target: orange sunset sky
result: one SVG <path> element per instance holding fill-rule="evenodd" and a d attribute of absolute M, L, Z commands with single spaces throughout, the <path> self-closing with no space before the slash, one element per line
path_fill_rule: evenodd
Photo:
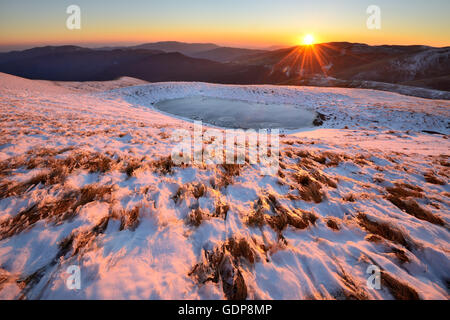
<path fill-rule="evenodd" d="M 344 41 L 374 44 L 419 44 L 435 46 L 450 46 L 450 19 L 446 16 L 450 10 L 450 0 L 408 1 L 398 0 L 394 1 L 380 0 L 374 1 L 354 0 L 334 1 L 330 0 L 318 1 L 286 0 L 271 1 L 263 0 L 229 0 L 225 1 L 205 0 L 182 1 L 178 0 L 154 1 L 135 0 L 121 1 L 100 1 L 72 0 L 12 1 L 0 0 L 0 51 L 43 45 L 74 44 L 92 46 L 127 44 L 172 40 L 191 42 L 211 42 L 222 45 L 261 48 L 273 46 L 287 46 L 300 44 L 306 34 L 313 34 L 316 42 Z M 68 16 L 65 9 L 73 3 L 81 7 L 81 30 L 68 30 L 65 23 Z M 367 16 L 366 9 L 371 4 L 377 4 L 381 10 L 382 30 L 369 30 L 366 25 Z"/>

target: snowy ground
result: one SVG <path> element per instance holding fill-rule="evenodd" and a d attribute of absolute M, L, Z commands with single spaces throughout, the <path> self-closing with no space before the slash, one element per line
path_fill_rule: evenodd
<path fill-rule="evenodd" d="M 450 235 L 449 140 L 450 102 L 409 97 L 391 93 L 360 89 L 260 86 L 228 86 L 197 83 L 162 83 L 118 88 L 141 83 L 128 79 L 105 83 L 56 83 L 26 80 L 0 73 L 0 298 L 51 299 L 349 299 L 449 299 Z M 198 96 L 235 99 L 257 103 L 298 105 L 323 114 L 328 118 L 321 127 L 282 132 L 280 170 L 276 176 L 261 176 L 258 165 L 173 165 L 169 156 L 174 144 L 170 137 L 175 128 L 193 128 L 191 123 L 159 112 L 152 107 L 157 101 Z M 66 287 L 67 267 L 78 264 L 81 271 L 81 290 L 70 290 Z M 381 269 L 381 290 L 367 288 L 367 269 L 371 264 Z"/>

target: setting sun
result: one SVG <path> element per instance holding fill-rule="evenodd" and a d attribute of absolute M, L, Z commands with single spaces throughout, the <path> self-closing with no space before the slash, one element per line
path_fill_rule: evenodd
<path fill-rule="evenodd" d="M 310 34 L 307 34 L 303 39 L 303 44 L 306 45 L 312 45 L 316 42 L 314 40 L 314 36 Z"/>

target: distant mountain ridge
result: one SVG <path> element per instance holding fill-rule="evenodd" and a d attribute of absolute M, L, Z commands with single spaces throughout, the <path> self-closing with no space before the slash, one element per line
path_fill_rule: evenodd
<path fill-rule="evenodd" d="M 189 57 L 206 59 L 218 62 L 230 62 L 238 58 L 241 58 L 247 55 L 256 54 L 267 52 L 267 50 L 259 50 L 242 48 L 224 47 L 209 43 L 186 43 L 174 41 L 165 41 L 163 42 L 146 43 L 141 45 L 122 47 L 106 47 L 96 49 L 98 50 L 118 50 L 116 49 L 131 50 L 141 49 L 148 50 L 156 50 L 167 53 L 178 52 Z"/>
<path fill-rule="evenodd" d="M 365 44 L 342 42 L 323 43 L 312 46 L 298 46 L 270 51 L 238 48 L 221 47 L 214 44 L 186 43 L 167 41 L 128 47 L 109 47 L 93 49 L 76 46 L 48 46 L 4 53 L 0 53 L 0 71 L 19 76 L 34 79 L 73 81 L 111 80 L 123 76 L 127 76 L 153 82 L 160 81 L 198 81 L 237 84 L 282 84 L 299 85 L 303 84 L 349 86 L 366 86 L 372 83 L 390 83 L 396 86 L 375 86 L 385 88 L 392 88 L 399 85 L 414 86 L 430 89 L 450 91 L 450 47 L 437 48 L 425 46 L 370 46 Z"/>
<path fill-rule="evenodd" d="M 123 76 L 127 76 L 153 82 L 164 81 L 197 81 L 223 83 L 238 83 L 243 84 L 262 83 L 266 80 L 273 82 L 282 81 L 283 75 L 278 80 L 275 74 L 269 75 L 270 71 L 261 66 L 243 66 L 236 64 L 226 64 L 204 59 L 192 58 L 177 52 L 171 52 L 167 53 L 159 50 L 139 49 L 123 49 L 97 50 L 73 46 L 62 46 L 58 47 L 48 46 L 19 51 L 15 51 L 7 53 L 0 53 L 0 71 L 26 78 L 60 81 L 95 81 L 112 80 Z"/>
<path fill-rule="evenodd" d="M 320 77 L 325 78 L 334 78 L 344 80 L 364 80 L 418 86 L 431 89 L 450 91 L 450 47 L 437 48 L 425 46 L 371 46 L 364 44 L 341 42 L 318 44 L 313 47 L 303 46 L 282 49 L 245 57 L 235 60 L 235 62 L 243 65 L 264 66 L 275 72 L 283 72 L 292 84 L 294 80 L 302 80 Z"/>
<path fill-rule="evenodd" d="M 160 50 L 166 52 L 178 52 L 186 55 L 198 52 L 211 50 L 214 49 L 219 48 L 219 46 L 211 43 L 186 43 L 174 41 L 167 41 L 165 42 L 148 43 L 135 46 L 127 47 L 130 49 L 137 49 L 156 50 Z"/>

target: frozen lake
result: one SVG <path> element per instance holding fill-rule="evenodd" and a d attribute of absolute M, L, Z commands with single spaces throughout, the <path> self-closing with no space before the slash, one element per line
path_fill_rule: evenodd
<path fill-rule="evenodd" d="M 161 101 L 155 104 L 156 108 L 167 113 L 194 120 L 200 120 L 205 123 L 211 124 L 217 126 L 230 128 L 255 129 L 272 128 L 297 129 L 307 127 L 311 127 L 312 123 L 316 116 L 316 113 L 295 105 L 283 104 L 268 104 L 210 97 L 197 96 L 191 97 Z"/>

